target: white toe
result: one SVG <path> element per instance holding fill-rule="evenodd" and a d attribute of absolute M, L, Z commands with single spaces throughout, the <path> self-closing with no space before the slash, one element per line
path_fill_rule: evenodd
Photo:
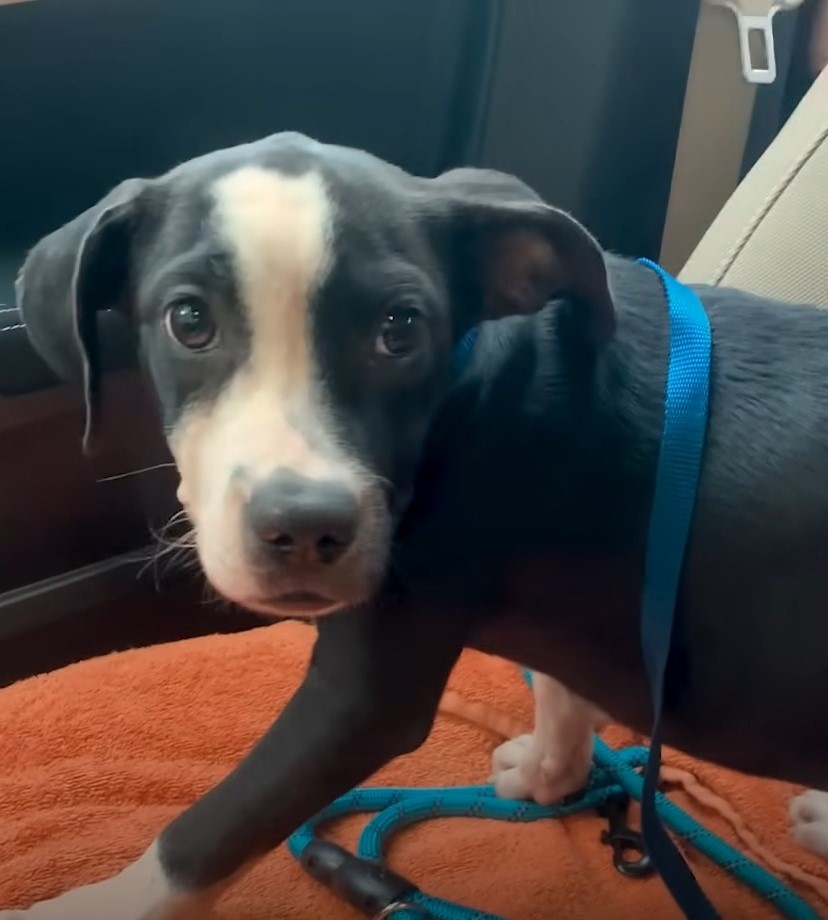
<path fill-rule="evenodd" d="M 517 766 L 526 759 L 533 742 L 533 735 L 525 734 L 505 742 L 495 749 L 492 759 L 492 767 L 495 772 L 504 771 Z"/>
<path fill-rule="evenodd" d="M 543 749 L 534 735 L 524 735 L 504 743 L 493 753 L 491 781 L 498 796 L 505 798 L 531 800 L 544 805 L 551 804 L 583 788 L 588 778 L 590 767 L 591 750 L 570 752 L 569 756 L 563 758 Z"/>
<path fill-rule="evenodd" d="M 791 833 L 795 840 L 803 847 L 818 855 L 828 858 L 828 793 L 810 790 L 793 799 L 790 805 L 789 814 L 792 826 Z"/>

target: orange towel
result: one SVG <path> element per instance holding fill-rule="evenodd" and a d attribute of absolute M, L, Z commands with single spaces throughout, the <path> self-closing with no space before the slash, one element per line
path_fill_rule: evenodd
<path fill-rule="evenodd" d="M 265 729 L 299 680 L 313 642 L 310 627 L 285 624 L 233 636 L 215 636 L 108 656 L 14 685 L 0 694 L 0 907 L 16 907 L 113 873 L 136 856 L 175 814 L 219 779 Z M 438 820 L 409 829 L 391 846 L 391 864 L 430 892 L 519 920 L 615 920 L 619 917 L 678 918 L 678 913 L 658 880 L 628 881 L 613 870 L 609 850 L 598 842 L 604 823 L 586 815 L 568 820 L 516 825 L 466 819 Z M 503 735 L 530 723 L 531 697 L 514 665 L 468 652 L 455 670 L 433 736 L 420 752 L 389 765 L 372 782 L 399 785 L 461 784 L 486 781 L 491 751 Z M 789 874 L 820 915 L 828 916 L 828 867 L 801 852 L 786 834 L 786 805 L 793 787 L 745 778 L 668 752 L 669 776 L 690 786 L 692 795 L 677 791 L 676 800 L 737 845 L 749 844 Z M 357 920 L 357 915 L 303 873 L 281 847 L 228 894 L 216 911 L 217 920 L 306 920 L 329 917 Z M 770 918 L 778 915 L 696 854 L 690 858 L 723 917 Z M 362 822 L 354 817 L 336 827 L 336 838 L 351 845 Z M 615 728 L 605 736 L 613 745 L 634 742 L 630 734 Z"/>

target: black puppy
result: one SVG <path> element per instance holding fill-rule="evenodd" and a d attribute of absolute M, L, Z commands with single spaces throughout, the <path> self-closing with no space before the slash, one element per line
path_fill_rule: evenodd
<path fill-rule="evenodd" d="M 100 382 L 95 313 L 111 307 L 129 314 L 158 397 L 205 573 L 220 593 L 253 610 L 317 619 L 320 634 L 306 679 L 274 726 L 230 776 L 166 828 L 141 859 L 116 877 L 6 917 L 40 920 L 177 920 L 201 918 L 229 883 L 316 811 L 427 736 L 448 674 L 464 645 L 497 652 L 563 681 L 539 680 L 537 732 L 499 752 L 494 767 L 500 791 L 549 800 L 581 783 L 599 710 L 644 731 L 651 715 L 638 644 L 643 555 L 662 424 L 668 321 L 661 284 L 649 268 L 607 256 L 581 226 L 510 176 L 465 168 L 432 180 L 415 178 L 367 154 L 285 134 L 190 161 L 157 180 L 132 180 L 34 248 L 20 275 L 19 300 L 34 343 L 68 377 L 82 367 L 92 425 Z M 665 740 L 693 754 L 742 770 L 828 788 L 828 755 L 821 701 L 828 698 L 828 313 L 766 301 L 737 291 L 698 288 L 713 327 L 712 405 L 704 466 L 670 668 Z M 818 793 L 802 799 L 794 812 L 802 840 L 828 852 L 828 806 Z M 483 323 L 473 351 L 460 369 L 454 362 L 456 344 L 470 327 Z"/>

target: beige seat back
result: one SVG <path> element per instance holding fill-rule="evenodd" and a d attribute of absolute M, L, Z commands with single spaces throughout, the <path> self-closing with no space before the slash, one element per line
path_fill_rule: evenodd
<path fill-rule="evenodd" d="M 735 190 L 691 255 L 680 275 L 683 281 L 729 285 L 790 302 L 813 303 L 828 307 L 828 73 L 826 69 L 814 84 L 778 136 Z"/>

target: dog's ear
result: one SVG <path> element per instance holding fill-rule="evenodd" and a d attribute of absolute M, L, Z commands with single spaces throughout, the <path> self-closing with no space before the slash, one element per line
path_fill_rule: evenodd
<path fill-rule="evenodd" d="M 444 242 L 449 245 L 450 272 L 460 275 L 463 299 L 470 303 L 478 315 L 464 318 L 470 322 L 516 314 L 531 314 L 543 308 L 550 300 L 565 296 L 575 299 L 583 307 L 587 328 L 596 343 L 608 341 L 615 329 L 615 313 L 603 251 L 591 234 L 572 216 L 543 202 L 528 186 L 511 176 L 491 170 L 460 168 L 429 181 L 430 193 L 437 197 Z"/>
<path fill-rule="evenodd" d="M 129 253 L 137 204 L 146 184 L 142 179 L 123 182 L 96 205 L 36 244 L 27 257 L 16 282 L 17 302 L 33 345 L 58 375 L 66 380 L 82 380 L 86 404 L 86 421 L 83 443 L 88 452 L 95 429 L 100 389 L 100 360 L 96 311 L 122 306 L 129 282 Z"/>

